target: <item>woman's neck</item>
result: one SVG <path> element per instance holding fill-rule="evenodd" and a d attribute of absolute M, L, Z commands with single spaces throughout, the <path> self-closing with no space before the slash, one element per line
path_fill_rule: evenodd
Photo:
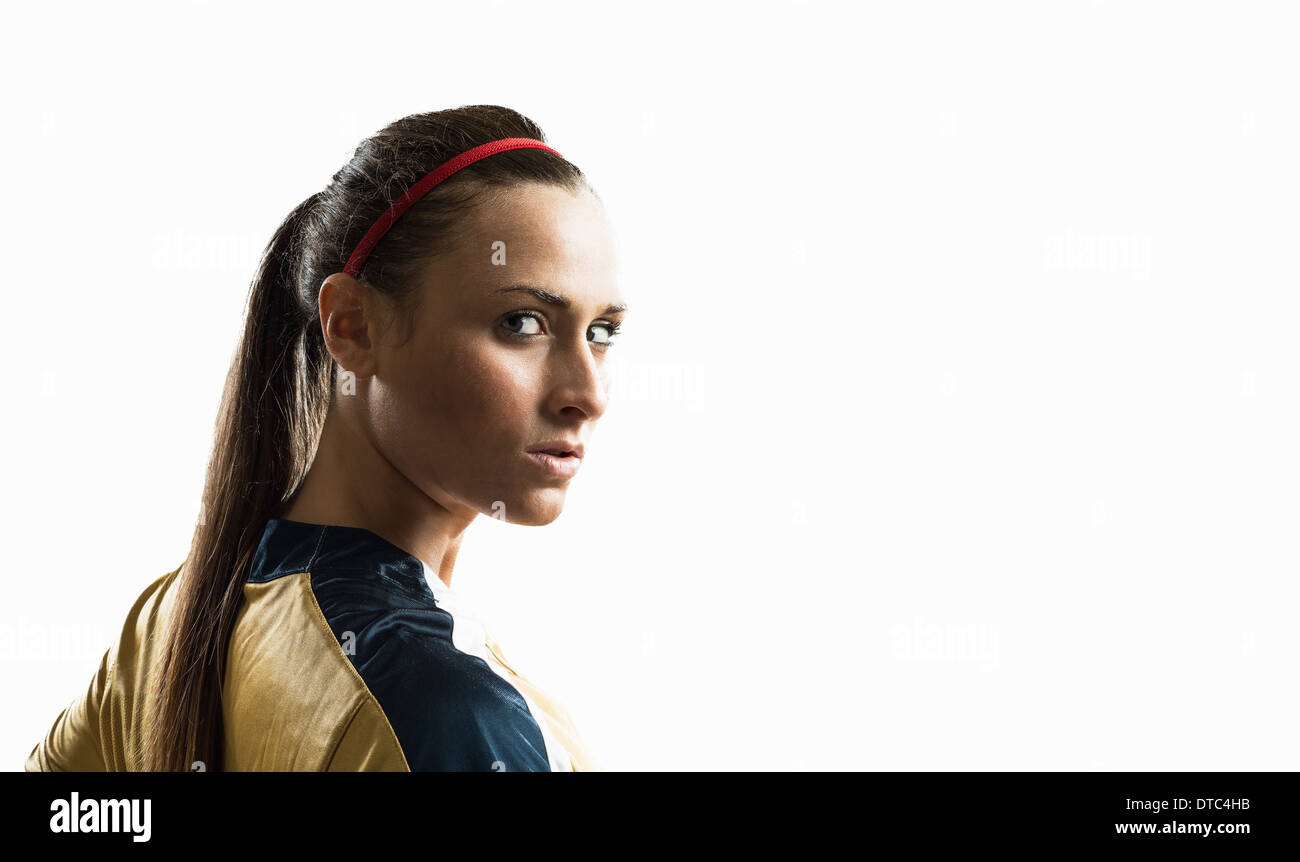
<path fill-rule="evenodd" d="M 314 460 L 297 492 L 277 517 L 308 523 L 365 528 L 423 560 L 445 585 L 451 587 L 451 576 L 464 532 L 476 516 L 476 512 L 454 513 L 431 499 L 393 466 L 337 405 L 329 409 Z"/>

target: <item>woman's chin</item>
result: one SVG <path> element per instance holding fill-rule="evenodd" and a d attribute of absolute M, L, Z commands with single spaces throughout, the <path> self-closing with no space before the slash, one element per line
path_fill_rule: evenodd
<path fill-rule="evenodd" d="M 538 526 L 549 524 L 555 520 L 562 514 L 565 495 L 565 488 L 549 488 L 541 491 L 531 492 L 512 504 L 501 500 L 494 501 L 482 514 L 517 525 Z"/>

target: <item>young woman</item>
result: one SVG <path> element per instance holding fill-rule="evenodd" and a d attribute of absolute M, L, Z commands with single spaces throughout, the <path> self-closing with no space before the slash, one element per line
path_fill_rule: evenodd
<path fill-rule="evenodd" d="M 28 770 L 563 770 L 595 768 L 564 708 L 517 673 L 473 610 L 450 587 L 463 533 L 480 513 L 529 526 L 555 520 L 607 398 L 606 358 L 627 311 L 616 289 L 612 235 L 602 204 L 580 170 L 546 145 L 540 128 L 516 112 L 499 106 L 469 106 L 405 117 L 363 142 L 327 187 L 300 204 L 276 230 L 251 289 L 244 334 L 227 379 L 198 523 L 187 560 L 143 592 L 85 694 L 65 710 L 27 760 Z"/>

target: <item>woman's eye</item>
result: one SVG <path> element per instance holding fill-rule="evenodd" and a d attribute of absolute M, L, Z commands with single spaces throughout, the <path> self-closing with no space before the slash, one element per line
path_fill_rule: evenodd
<path fill-rule="evenodd" d="M 525 312 L 517 312 L 507 316 L 503 322 L 511 335 L 521 337 L 536 335 L 541 333 L 540 322 L 540 318 L 533 314 Z M 525 323 L 521 330 L 515 330 L 511 324 L 515 320 L 530 321 L 531 323 Z"/>
<path fill-rule="evenodd" d="M 525 340 L 544 334 L 541 315 L 533 312 L 515 312 L 506 316 L 502 321 L 501 325 L 506 328 L 508 337 Z M 620 328 L 619 324 L 606 322 L 591 325 L 588 329 L 591 342 L 606 347 L 613 346 Z"/>
<path fill-rule="evenodd" d="M 600 337 L 593 338 L 593 342 L 604 345 L 613 345 L 615 336 L 617 334 L 619 327 L 613 324 L 595 324 L 588 329 L 593 332 L 601 333 Z"/>

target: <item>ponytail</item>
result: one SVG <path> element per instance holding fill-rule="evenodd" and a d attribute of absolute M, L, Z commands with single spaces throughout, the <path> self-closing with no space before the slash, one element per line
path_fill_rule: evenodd
<path fill-rule="evenodd" d="M 301 203 L 281 224 L 264 253 L 249 295 L 244 335 L 227 374 L 203 495 L 202 517 L 194 532 L 190 550 L 173 586 L 176 596 L 148 721 L 142 768 L 151 771 L 221 770 L 223 728 L 221 698 L 227 645 L 242 598 L 243 582 L 267 519 L 274 517 L 305 475 L 329 400 L 332 365 L 326 361 L 323 340 L 314 314 L 303 309 L 297 290 L 297 238 L 320 194 Z"/>

